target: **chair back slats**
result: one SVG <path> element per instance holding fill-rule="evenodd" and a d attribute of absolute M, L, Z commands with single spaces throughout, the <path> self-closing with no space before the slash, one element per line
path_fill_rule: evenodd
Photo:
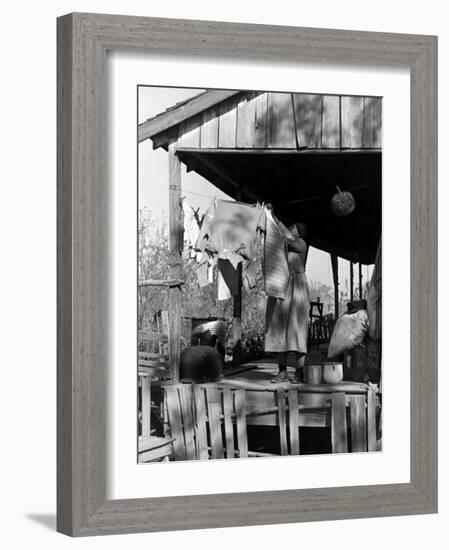
<path fill-rule="evenodd" d="M 350 410 L 351 432 L 351 436 L 352 452 L 362 452 L 367 450 L 367 434 L 366 411 L 366 402 L 365 395 L 354 395 L 350 397 Z"/>
<path fill-rule="evenodd" d="M 246 413 L 245 390 L 239 389 L 234 392 L 234 399 L 236 419 L 237 435 L 237 445 L 239 452 L 239 457 L 244 458 L 248 457 L 247 423 L 246 422 Z"/>
<path fill-rule="evenodd" d="M 280 436 L 280 443 L 281 455 L 288 455 L 287 432 L 287 413 L 285 399 L 285 391 L 281 388 L 277 388 L 277 399 L 278 413 L 278 417 Z"/>
<path fill-rule="evenodd" d="M 171 430 L 171 435 L 174 440 L 173 443 L 174 453 L 177 460 L 187 460 L 187 455 L 183 431 L 181 411 L 178 389 L 178 386 L 167 386 L 165 389 L 168 417 Z"/>
<path fill-rule="evenodd" d="M 367 396 L 367 438 L 368 436 L 367 449 L 369 451 L 376 451 L 377 449 L 376 419 L 376 398 L 374 390 L 370 389 Z"/>
<path fill-rule="evenodd" d="M 193 396 L 195 405 L 196 425 L 196 455 L 198 459 L 206 459 L 209 457 L 208 448 L 207 425 L 206 398 L 204 389 L 197 385 L 193 385 Z"/>
<path fill-rule="evenodd" d="M 196 458 L 196 451 L 194 427 L 194 420 L 192 408 L 193 404 L 192 395 L 192 389 L 190 385 L 178 385 L 182 419 L 186 453 L 188 461 Z"/>
<path fill-rule="evenodd" d="M 234 408 L 233 407 L 233 396 L 230 388 L 225 387 L 223 390 L 223 403 L 224 425 L 225 436 L 226 446 L 226 458 L 234 458 L 235 456 L 234 434 L 233 417 Z"/>
<path fill-rule="evenodd" d="M 156 330 L 144 329 L 139 330 L 138 335 L 138 345 L 139 349 L 138 356 L 138 366 L 140 372 L 151 375 L 153 378 L 164 379 L 169 379 L 171 376 L 169 365 L 168 346 L 168 311 L 159 311 L 155 316 Z"/>
<path fill-rule="evenodd" d="M 207 386 L 206 389 L 207 405 L 211 452 L 211 458 L 224 458 L 223 437 L 221 423 L 221 397 L 217 387 L 215 386 Z"/>
<path fill-rule="evenodd" d="M 299 403 L 298 399 L 299 395 L 296 390 L 289 390 L 288 393 L 289 422 L 290 448 L 290 453 L 293 455 L 298 455 L 300 452 L 299 425 L 300 421 L 299 410 Z"/>
<path fill-rule="evenodd" d="M 332 449 L 332 453 L 345 453 L 348 451 L 347 438 L 346 406 L 345 393 L 333 393 L 331 396 L 331 427 Z"/>

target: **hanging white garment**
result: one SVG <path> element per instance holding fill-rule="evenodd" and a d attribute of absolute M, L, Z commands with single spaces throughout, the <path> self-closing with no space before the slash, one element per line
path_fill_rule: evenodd
<path fill-rule="evenodd" d="M 195 247 L 200 231 L 198 215 L 198 211 L 195 211 L 194 208 L 189 205 L 185 199 L 183 199 L 182 204 L 184 216 L 184 250 L 188 252 L 189 257 L 196 259 L 198 261 L 201 256 L 201 252 L 196 252 Z"/>

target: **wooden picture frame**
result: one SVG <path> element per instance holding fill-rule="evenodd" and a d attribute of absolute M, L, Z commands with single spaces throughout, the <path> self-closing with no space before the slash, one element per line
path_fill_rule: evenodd
<path fill-rule="evenodd" d="M 58 481 L 57 530 L 73 536 L 221 527 L 431 513 L 437 512 L 437 38 L 431 36 L 364 32 L 75 13 L 58 18 Z M 299 61 L 400 66 L 409 67 L 411 78 L 411 334 L 410 483 L 119 500 L 106 500 L 106 417 L 105 388 L 108 359 L 106 349 L 107 289 L 103 282 L 107 279 L 106 166 L 105 128 L 106 116 L 106 92 L 105 63 L 107 50 L 126 50 L 181 55 L 259 58 L 276 61 Z"/>

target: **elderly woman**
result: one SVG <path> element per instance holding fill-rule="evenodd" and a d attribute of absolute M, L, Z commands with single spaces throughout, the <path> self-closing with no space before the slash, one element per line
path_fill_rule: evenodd
<path fill-rule="evenodd" d="M 265 350 L 269 352 L 278 352 L 279 373 L 271 381 L 275 383 L 288 381 L 287 368 L 287 352 L 294 352 L 296 357 L 296 370 L 292 383 L 301 383 L 303 378 L 303 370 L 307 348 L 308 327 L 309 319 L 309 294 L 307 280 L 305 272 L 305 266 L 308 246 L 305 241 L 306 235 L 306 226 L 301 223 L 296 223 L 287 228 L 275 216 L 270 205 L 266 205 L 271 211 L 273 217 L 284 237 L 287 245 L 287 249 L 289 272 L 288 286 L 284 299 L 269 297 L 267 302 L 266 319 Z"/>

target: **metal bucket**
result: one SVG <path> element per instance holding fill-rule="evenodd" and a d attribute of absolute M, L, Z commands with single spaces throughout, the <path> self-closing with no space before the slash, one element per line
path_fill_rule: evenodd
<path fill-rule="evenodd" d="M 343 379 L 343 363 L 339 362 L 327 362 L 322 364 L 323 372 L 323 378 L 325 383 L 332 384 L 339 384 Z"/>

